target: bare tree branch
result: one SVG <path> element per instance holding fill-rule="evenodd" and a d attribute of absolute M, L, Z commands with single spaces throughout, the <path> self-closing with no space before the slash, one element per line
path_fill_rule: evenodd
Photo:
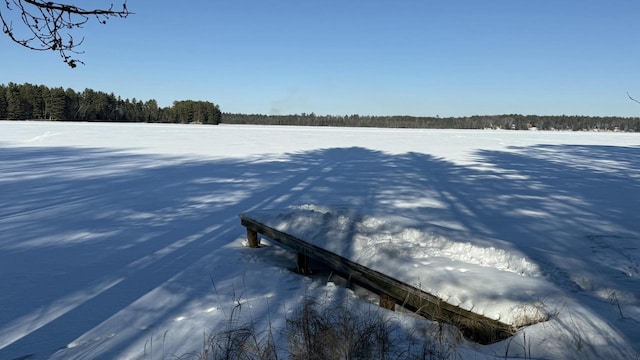
<path fill-rule="evenodd" d="M 630 96 L 629 92 L 627 92 L 627 94 L 629 98 L 630 99 L 635 102 L 640 104 L 640 101 L 635 99 L 634 98 Z"/>
<path fill-rule="evenodd" d="M 132 14 L 128 9 L 124 0 L 120 8 L 115 9 L 113 3 L 104 8 L 85 9 L 72 4 L 40 0 L 1 0 L 5 5 L 0 7 L 0 20 L 3 32 L 14 42 L 29 49 L 39 51 L 57 51 L 68 66 L 75 68 L 80 63 L 84 63 L 74 56 L 83 53 L 76 49 L 83 43 L 84 37 L 77 42 L 72 35 L 66 32 L 83 27 L 93 16 L 100 24 L 106 24 L 110 18 L 125 18 Z M 9 17 L 12 13 L 17 15 L 21 22 L 21 31 L 17 31 Z"/>

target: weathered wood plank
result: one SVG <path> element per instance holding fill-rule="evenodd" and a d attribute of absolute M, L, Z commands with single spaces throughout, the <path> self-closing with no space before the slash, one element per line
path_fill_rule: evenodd
<path fill-rule="evenodd" d="M 385 302 L 389 301 L 386 297 L 393 298 L 394 302 L 429 319 L 453 325 L 459 328 L 465 336 L 478 342 L 487 344 L 504 339 L 512 335 L 516 329 L 509 325 L 445 302 L 439 298 L 422 290 L 379 272 L 366 267 L 286 233 L 279 231 L 241 213 L 241 224 L 249 230 L 263 235 L 305 256 L 324 263 L 336 271 L 363 286 L 385 297 Z"/>

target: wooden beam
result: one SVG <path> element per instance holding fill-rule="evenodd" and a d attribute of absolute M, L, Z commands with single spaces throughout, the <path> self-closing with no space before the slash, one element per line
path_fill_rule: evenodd
<path fill-rule="evenodd" d="M 245 215 L 240 214 L 241 224 L 249 230 L 259 233 L 289 248 L 313 259 L 324 263 L 339 273 L 382 296 L 390 298 L 396 303 L 428 319 L 453 325 L 459 328 L 466 337 L 483 344 L 487 344 L 502 340 L 514 334 L 516 329 L 509 325 L 448 303 L 439 298 L 420 289 L 379 272 L 349 260 L 336 254 L 304 241 L 292 235 L 279 231 Z"/>

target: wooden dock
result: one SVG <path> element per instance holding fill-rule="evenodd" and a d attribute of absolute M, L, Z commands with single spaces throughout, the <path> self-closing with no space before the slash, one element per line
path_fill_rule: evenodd
<path fill-rule="evenodd" d="M 399 305 L 428 319 L 453 325 L 460 329 L 465 337 L 482 344 L 488 344 L 508 338 L 515 333 L 516 329 L 512 326 L 450 304 L 435 296 L 415 287 L 379 272 L 356 263 L 336 254 L 309 243 L 292 235 L 282 232 L 244 214 L 240 214 L 241 224 L 246 227 L 249 247 L 259 248 L 260 244 L 258 233 L 298 253 L 297 271 L 303 274 L 307 273 L 308 269 L 309 259 L 323 263 L 352 281 L 372 291 L 380 296 L 380 306 L 393 310 L 395 305 Z"/>

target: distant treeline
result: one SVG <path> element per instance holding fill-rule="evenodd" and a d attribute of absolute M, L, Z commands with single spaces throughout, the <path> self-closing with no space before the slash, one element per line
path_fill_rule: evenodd
<path fill-rule="evenodd" d="M 189 100 L 183 101 L 175 101 L 171 107 L 159 107 L 155 99 L 144 101 L 133 99 L 124 99 L 114 94 L 86 89 L 81 92 L 77 92 L 72 89 L 54 88 L 26 83 L 21 85 L 10 83 L 6 85 L 0 85 L 0 119 L 19 120 L 49 120 L 84 121 L 129 122 L 172 123 L 188 123 L 219 124 L 221 119 L 221 112 L 218 106 L 210 102 Z"/>
<path fill-rule="evenodd" d="M 52 88 L 40 85 L 10 83 L 6 85 L 0 85 L 0 119 L 19 120 L 47 120 L 162 123 L 235 124 L 358 127 L 405 128 L 462 129 L 502 129 L 525 130 L 529 129 L 550 130 L 588 130 L 640 132 L 640 118 L 573 116 L 546 116 L 513 114 L 505 115 L 481 115 L 466 117 L 416 117 L 412 116 L 318 115 L 311 113 L 287 115 L 239 114 L 221 112 L 218 105 L 205 101 L 176 101 L 170 107 L 159 107 L 156 100 L 123 99 L 119 96 L 89 89 L 79 92 L 72 89 Z"/>
<path fill-rule="evenodd" d="M 468 129 L 502 129 L 525 130 L 535 129 L 544 130 L 591 130 L 640 132 L 640 118 L 573 116 L 545 116 L 512 114 L 506 115 L 487 115 L 464 117 L 425 117 L 403 116 L 370 116 L 356 115 L 334 116 L 321 116 L 313 114 L 285 115 L 240 114 L 222 113 L 222 123 L 229 124 L 291 125 L 302 126 L 338 126 L 361 127 L 400 128 Z"/>

